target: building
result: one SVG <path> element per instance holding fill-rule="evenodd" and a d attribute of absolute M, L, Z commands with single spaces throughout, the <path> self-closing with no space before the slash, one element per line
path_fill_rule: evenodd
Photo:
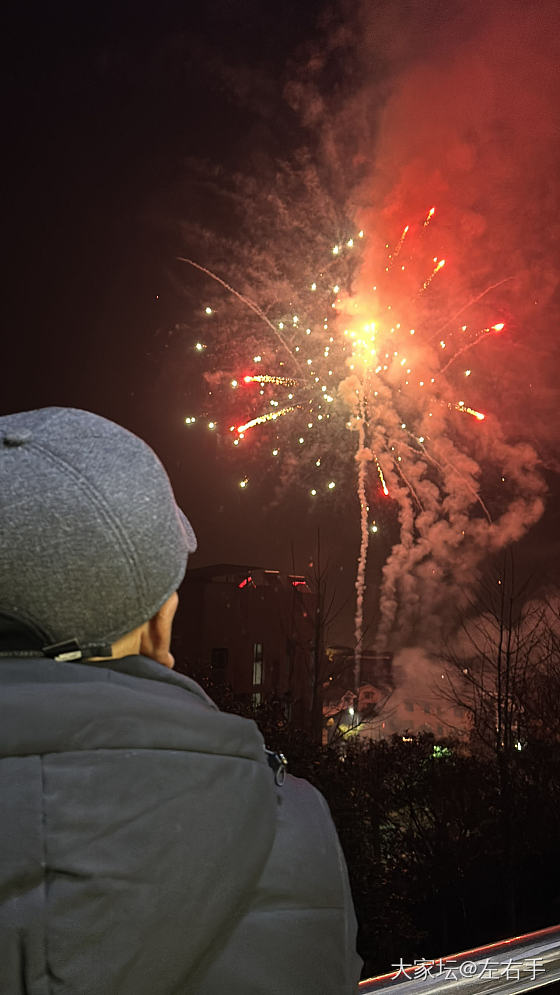
<path fill-rule="evenodd" d="M 317 598 L 307 577 L 245 564 L 218 564 L 187 571 L 178 622 L 180 648 L 178 668 L 204 684 L 219 702 L 224 696 L 254 707 L 274 703 L 292 728 L 305 730 L 316 740 L 326 743 L 350 734 L 373 739 L 430 732 L 437 738 L 459 735 L 467 729 L 465 713 L 437 694 L 433 687 L 414 677 L 415 663 L 405 672 L 391 654 L 365 651 L 361 654 L 359 692 L 354 691 L 354 653 L 348 646 L 330 646 L 323 651 Z"/>
<path fill-rule="evenodd" d="M 185 642 L 189 674 L 197 680 L 208 679 L 213 686 L 227 686 L 235 698 L 257 706 L 274 698 L 282 699 L 293 723 L 305 728 L 307 713 L 311 706 L 313 673 L 315 599 L 306 577 L 250 565 L 219 564 L 187 571 L 180 631 Z"/>

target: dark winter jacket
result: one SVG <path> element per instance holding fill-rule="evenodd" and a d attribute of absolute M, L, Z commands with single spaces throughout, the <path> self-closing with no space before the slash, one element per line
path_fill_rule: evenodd
<path fill-rule="evenodd" d="M 2 659 L 0 665 L 0 995 L 319 995 L 345 995 L 356 990 L 360 963 L 355 953 L 355 922 L 344 861 L 325 801 L 308 783 L 291 777 L 279 788 L 265 759 L 262 739 L 253 722 L 219 712 L 195 683 L 144 657 L 130 657 L 111 663 L 66 663 L 43 659 Z"/>

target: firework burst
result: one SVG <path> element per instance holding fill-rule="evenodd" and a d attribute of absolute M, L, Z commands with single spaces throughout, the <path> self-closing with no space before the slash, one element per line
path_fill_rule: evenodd
<path fill-rule="evenodd" d="M 219 414 L 207 415 L 209 427 L 219 426 L 235 448 L 250 446 L 253 458 L 257 457 L 252 439 L 259 435 L 258 457 L 296 463 L 298 480 L 315 502 L 339 485 L 358 494 L 360 545 L 356 578 L 355 681 L 359 685 L 368 546 L 379 529 L 377 518 L 382 503 L 393 502 L 399 521 L 399 536 L 383 569 L 377 641 L 385 649 L 398 622 L 401 640 L 416 637 L 426 622 L 439 632 L 451 589 L 457 609 L 466 602 L 482 557 L 515 538 L 540 516 L 542 484 L 535 470 L 536 458 L 531 448 L 506 444 L 495 419 L 485 425 L 486 417 L 464 392 L 474 372 L 459 361 L 488 337 L 501 334 L 505 326 L 498 313 L 483 329 L 446 318 L 443 332 L 433 333 L 438 300 L 425 307 L 444 275 L 445 260 L 432 253 L 437 210 L 432 206 L 423 217 L 407 223 L 393 245 L 388 242 L 373 264 L 364 255 L 365 231 L 351 231 L 335 242 L 297 294 L 298 305 L 266 309 L 213 272 L 191 261 L 259 320 L 233 349 L 223 334 L 209 345 L 215 368 L 205 374 L 212 398 L 218 395 Z M 498 500 L 493 494 L 493 516 L 481 492 L 484 465 L 505 485 Z M 233 350 L 240 367 L 232 369 L 230 357 Z M 216 311 L 208 305 L 204 311 L 210 318 Z M 244 474 L 239 485 L 246 487 L 249 477 Z"/>

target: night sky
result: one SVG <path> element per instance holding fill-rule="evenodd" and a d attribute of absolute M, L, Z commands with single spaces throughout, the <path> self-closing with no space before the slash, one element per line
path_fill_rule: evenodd
<path fill-rule="evenodd" d="M 304 572 L 313 556 L 318 528 L 340 602 L 352 599 L 359 526 L 354 484 L 336 507 L 319 509 L 294 487 L 275 499 L 274 467 L 245 494 L 238 490 L 240 471 L 213 436 L 188 431 L 183 423 L 199 395 L 200 375 L 189 329 L 195 299 L 205 304 L 215 290 L 176 260 L 192 249 L 184 232 L 194 223 L 233 239 L 235 220 L 194 178 L 207 164 L 228 177 L 239 171 L 257 180 L 303 147 L 321 165 L 331 197 L 347 183 L 345 211 L 373 225 L 380 216 L 387 226 L 435 199 L 458 220 L 454 233 L 446 233 L 448 251 L 488 280 L 516 273 L 499 304 L 512 329 L 506 345 L 489 346 L 483 356 L 485 392 L 498 399 L 506 436 L 535 446 L 550 493 L 544 515 L 522 541 L 522 563 L 553 580 L 559 545 L 557 428 L 558 322 L 557 171 L 557 12 L 554 4 L 494 5 L 491 17 L 479 3 L 328 4 L 307 1 L 213 0 L 200 3 L 29 4 L 7 15 L 3 55 L 5 164 L 3 301 L 4 307 L 1 413 L 53 404 L 87 408 L 119 422 L 145 438 L 163 458 L 179 500 L 200 538 L 192 564 L 239 562 Z M 386 534 L 370 552 L 371 591 L 392 545 Z M 484 96 L 495 83 L 494 114 L 478 126 L 470 102 L 489 114 Z M 469 241 L 488 245 L 493 270 L 468 253 Z M 347 608 L 333 637 L 348 640 L 352 607 Z M 456 296 L 474 289 L 465 279 Z"/>

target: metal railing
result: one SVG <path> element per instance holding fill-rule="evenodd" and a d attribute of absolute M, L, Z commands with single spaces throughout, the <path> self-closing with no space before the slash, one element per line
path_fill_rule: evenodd
<path fill-rule="evenodd" d="M 418 960 L 411 964 L 400 962 L 387 974 L 360 982 L 359 995 L 446 995 L 518 995 L 560 982 L 560 925 L 434 960 Z"/>

